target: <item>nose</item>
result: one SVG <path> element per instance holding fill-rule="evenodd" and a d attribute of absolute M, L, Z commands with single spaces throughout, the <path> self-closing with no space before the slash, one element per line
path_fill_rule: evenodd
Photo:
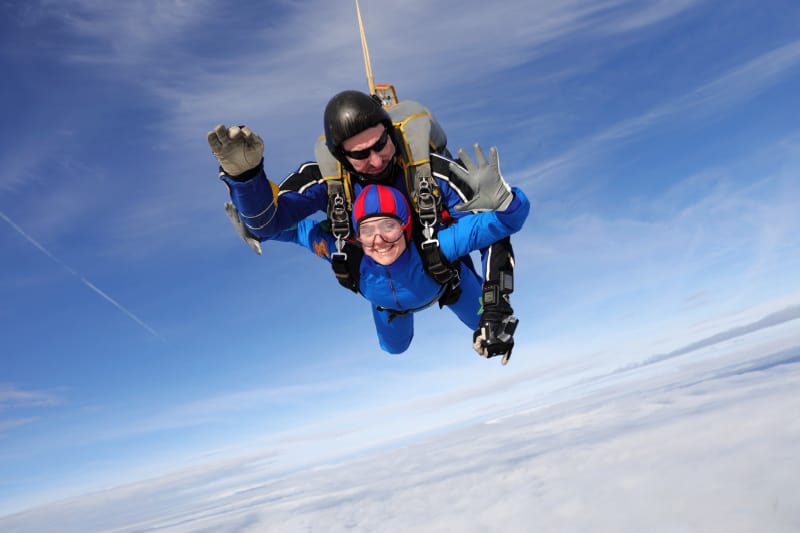
<path fill-rule="evenodd" d="M 368 159 L 369 164 L 374 167 L 378 167 L 383 164 L 383 160 L 379 153 L 373 150 L 371 150 Z"/>

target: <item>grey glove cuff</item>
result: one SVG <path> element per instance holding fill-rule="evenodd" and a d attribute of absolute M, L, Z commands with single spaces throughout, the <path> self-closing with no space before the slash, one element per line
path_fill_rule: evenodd
<path fill-rule="evenodd" d="M 514 198 L 513 192 L 506 197 L 506 199 L 497 207 L 496 211 L 505 211 L 509 207 L 512 202 Z"/>

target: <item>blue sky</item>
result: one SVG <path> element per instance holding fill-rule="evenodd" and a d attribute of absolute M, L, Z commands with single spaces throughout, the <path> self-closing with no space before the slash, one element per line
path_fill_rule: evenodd
<path fill-rule="evenodd" d="M 514 238 L 518 266 L 513 304 L 521 322 L 514 356 L 507 367 L 477 357 L 470 347 L 471 334 L 449 313 L 430 310 L 418 316 L 415 340 L 408 353 L 393 358 L 378 350 L 367 304 L 339 287 L 326 264 L 298 247 L 268 242 L 259 258 L 234 235 L 221 207 L 227 196 L 204 136 L 216 123 L 247 124 L 265 139 L 267 173 L 277 181 L 312 155 L 325 103 L 338 90 L 367 87 L 352 2 L 142 2 L 116 4 L 86 1 L 7 3 L 0 7 L 0 57 L 4 74 L 2 114 L 7 130 L 0 154 L 0 514 L 56 498 L 162 474 L 189 464 L 269 450 L 277 464 L 290 466 L 407 437 L 555 391 L 561 384 L 645 360 L 800 303 L 800 171 L 800 7 L 795 2 L 639 1 L 501 2 L 361 2 L 376 82 L 392 82 L 401 96 L 427 104 L 448 132 L 451 149 L 477 142 L 498 146 L 504 175 L 533 199 L 533 211 L 523 231 Z"/>

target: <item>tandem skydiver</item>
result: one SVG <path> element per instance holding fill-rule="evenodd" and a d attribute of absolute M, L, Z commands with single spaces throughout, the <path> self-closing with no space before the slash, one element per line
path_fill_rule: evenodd
<path fill-rule="evenodd" d="M 263 141 L 247 127 L 216 126 L 208 135 L 208 142 L 220 164 L 220 177 L 228 187 L 233 204 L 226 207 L 242 235 L 252 243 L 277 238 L 279 234 L 318 211 L 327 212 L 335 248 L 330 258 L 337 278 L 342 285 L 359 292 L 357 277 L 364 251 L 355 241 L 351 218 L 352 200 L 369 184 L 389 185 L 402 192 L 413 207 L 412 240 L 420 254 L 424 268 L 444 289 L 439 301 L 441 306 L 457 303 L 462 291 L 460 275 L 462 263 L 469 262 L 469 257 L 449 258 L 443 252 L 437 235 L 448 224 L 482 211 L 508 208 L 514 196 L 500 173 L 496 150 L 492 148 L 490 164 L 477 149 L 478 167 L 460 150 L 465 167 L 440 154 L 446 153 L 446 137 L 435 144 L 430 123 L 437 124 L 422 106 L 402 102 L 394 108 L 384 109 L 376 98 L 358 91 L 344 91 L 331 99 L 325 109 L 324 122 L 325 137 L 314 152 L 318 161 L 304 164 L 279 185 L 268 180 L 263 167 Z M 507 235 L 482 250 L 485 278 L 482 289 L 483 311 L 473 335 L 473 347 L 486 358 L 501 355 L 507 360 L 514 345 L 513 334 L 517 322 L 508 298 L 513 290 L 513 252 Z"/>

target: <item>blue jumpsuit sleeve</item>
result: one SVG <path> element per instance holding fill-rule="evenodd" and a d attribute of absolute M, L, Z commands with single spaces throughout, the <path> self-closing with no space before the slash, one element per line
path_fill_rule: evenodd
<path fill-rule="evenodd" d="M 319 257 L 331 262 L 331 251 L 335 251 L 335 239 L 331 233 L 325 229 L 323 225 L 317 221 L 307 219 L 298 222 L 296 226 L 278 233 L 273 236 L 271 240 L 286 242 L 290 242 L 301 245 L 309 250 Z"/>
<path fill-rule="evenodd" d="M 489 212 L 473 213 L 459 218 L 457 222 L 437 233 L 440 247 L 446 258 L 451 261 L 468 254 L 473 251 L 484 248 L 501 239 L 507 237 L 521 229 L 530 211 L 530 201 L 520 189 L 512 187 L 514 197 L 508 208 L 502 212 Z"/>
<path fill-rule="evenodd" d="M 232 202 L 238 209 L 240 218 L 250 233 L 262 241 L 275 238 L 279 232 L 291 228 L 298 222 L 319 211 L 325 212 L 327 207 L 327 187 L 321 177 L 318 167 L 315 163 L 308 163 L 303 165 L 295 172 L 289 175 L 280 186 L 268 179 L 262 165 L 258 167 L 250 178 L 243 181 L 236 180 L 222 173 L 221 178 L 228 188 Z M 288 183 L 292 186 L 284 187 Z"/>

